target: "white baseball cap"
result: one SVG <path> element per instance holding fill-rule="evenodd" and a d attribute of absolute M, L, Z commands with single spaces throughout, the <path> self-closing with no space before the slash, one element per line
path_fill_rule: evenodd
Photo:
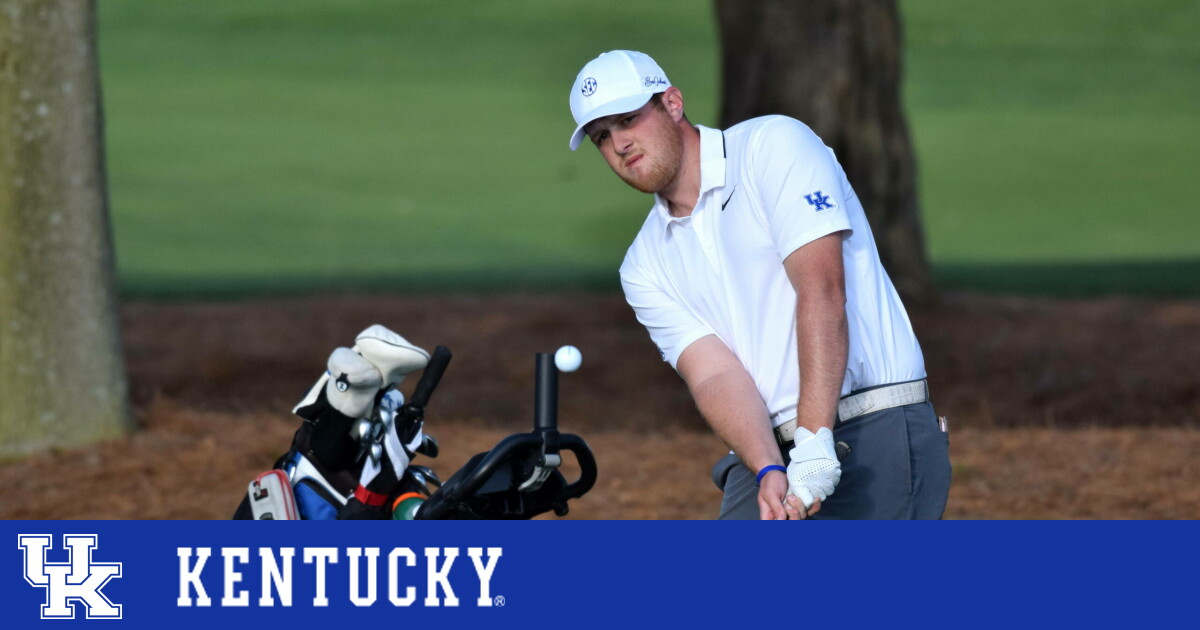
<path fill-rule="evenodd" d="M 598 118 L 637 110 L 647 103 L 654 94 L 663 92 L 671 86 L 663 70 L 651 57 L 640 52 L 624 50 L 615 50 L 602 54 L 585 65 L 576 78 L 570 94 L 570 107 L 577 126 L 570 140 L 570 147 L 574 152 L 581 143 L 584 135 L 583 127 Z"/>

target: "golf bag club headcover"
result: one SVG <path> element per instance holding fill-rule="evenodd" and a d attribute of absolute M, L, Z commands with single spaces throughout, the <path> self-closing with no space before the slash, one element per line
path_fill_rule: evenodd
<path fill-rule="evenodd" d="M 406 375 L 426 367 L 430 359 L 430 353 L 412 344 L 398 334 L 381 325 L 376 324 L 369 327 L 360 333 L 356 338 L 355 350 L 378 369 L 383 379 L 383 388 L 400 383 Z"/>
<path fill-rule="evenodd" d="M 329 378 L 326 384 L 326 394 L 330 405 L 345 415 L 354 418 L 361 418 L 369 415 L 377 395 L 384 385 L 381 372 L 375 365 L 351 349 L 338 347 L 331 355 L 328 362 L 328 372 Z"/>

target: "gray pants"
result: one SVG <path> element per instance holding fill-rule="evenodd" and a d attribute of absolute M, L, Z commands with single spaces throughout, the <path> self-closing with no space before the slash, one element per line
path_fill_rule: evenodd
<path fill-rule="evenodd" d="M 852 449 L 842 462 L 842 476 L 834 494 L 825 501 L 813 519 L 938 519 L 942 517 L 948 497 L 951 473 L 948 434 L 942 432 L 931 404 L 926 402 L 870 413 L 836 425 L 833 440 L 846 442 Z M 719 519 L 760 519 L 754 472 L 746 468 L 736 456 L 731 454 L 719 460 L 713 470 L 713 479 L 724 492 Z"/>

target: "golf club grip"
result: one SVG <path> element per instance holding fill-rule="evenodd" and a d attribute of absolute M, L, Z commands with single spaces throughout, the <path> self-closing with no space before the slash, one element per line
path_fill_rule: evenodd
<path fill-rule="evenodd" d="M 452 357 L 451 351 L 444 346 L 439 345 L 435 349 L 433 354 L 413 392 L 411 400 L 412 404 L 422 408 L 427 405 L 433 391 L 440 381 Z"/>

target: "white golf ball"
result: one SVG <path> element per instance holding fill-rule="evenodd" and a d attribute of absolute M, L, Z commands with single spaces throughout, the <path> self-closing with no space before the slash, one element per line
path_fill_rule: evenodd
<path fill-rule="evenodd" d="M 559 348 L 555 354 L 555 363 L 558 369 L 562 372 L 574 372 L 580 367 L 582 360 L 582 356 L 579 350 L 575 346 L 567 345 Z"/>

